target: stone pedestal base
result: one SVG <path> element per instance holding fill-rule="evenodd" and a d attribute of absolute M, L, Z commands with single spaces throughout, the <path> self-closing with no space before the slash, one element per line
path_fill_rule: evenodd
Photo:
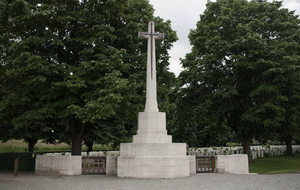
<path fill-rule="evenodd" d="M 118 166 L 117 176 L 120 177 L 143 178 L 171 178 L 186 177 L 190 175 L 190 158 L 186 154 L 186 143 L 121 143 L 120 148 L 120 155 L 117 162 Z"/>
<path fill-rule="evenodd" d="M 171 178 L 186 177 L 190 175 L 189 164 L 189 157 L 185 156 L 170 157 L 158 156 L 136 157 L 124 157 L 118 156 L 118 169 L 117 176 L 120 177 L 143 178 Z"/>
<path fill-rule="evenodd" d="M 140 112 L 138 116 L 138 126 L 137 135 L 133 135 L 133 143 L 172 143 L 172 137 L 171 135 L 167 135 L 166 124 L 166 113 L 162 112 Z"/>
<path fill-rule="evenodd" d="M 138 126 L 137 135 L 133 135 L 133 143 L 120 143 L 120 155 L 117 162 L 117 176 L 120 177 L 143 178 L 171 178 L 186 177 L 190 175 L 190 158 L 186 154 L 186 143 L 172 143 L 172 136 L 167 135 L 166 124 L 166 113 L 162 112 L 140 112 L 138 116 Z"/>

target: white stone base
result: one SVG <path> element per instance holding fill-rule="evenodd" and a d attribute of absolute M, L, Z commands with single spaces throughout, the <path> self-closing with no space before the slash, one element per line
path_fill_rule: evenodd
<path fill-rule="evenodd" d="M 140 112 L 138 116 L 138 126 L 137 135 L 133 135 L 133 143 L 120 143 L 120 155 L 117 162 L 117 176 L 120 177 L 143 178 L 169 178 L 186 177 L 190 175 L 190 158 L 186 154 L 186 143 L 172 143 L 172 135 L 167 135 L 166 124 L 166 112 L 149 111 Z"/>
<path fill-rule="evenodd" d="M 137 135 L 133 135 L 133 143 L 172 143 L 172 137 L 171 135 L 167 135 L 166 124 L 166 113 L 162 112 L 140 112 L 138 116 L 138 126 Z"/>
<path fill-rule="evenodd" d="M 140 134 L 138 135 L 133 135 L 133 140 L 132 138 L 133 143 L 172 143 L 172 137 L 171 135 L 161 134 Z"/>
<path fill-rule="evenodd" d="M 117 171 L 117 176 L 120 177 L 143 178 L 171 178 L 186 177 L 190 175 L 190 160 L 189 156 L 186 156 L 186 143 L 120 143 L 120 155 L 117 162 L 118 166 Z"/>
<path fill-rule="evenodd" d="M 124 157 L 118 156 L 118 166 L 117 177 L 144 178 L 173 178 L 186 177 L 190 175 L 189 156 L 171 156 L 173 157 L 167 156 L 158 156 L 136 157 Z"/>
<path fill-rule="evenodd" d="M 126 157 L 147 156 L 186 156 L 186 143 L 121 143 L 120 146 L 120 156 Z"/>

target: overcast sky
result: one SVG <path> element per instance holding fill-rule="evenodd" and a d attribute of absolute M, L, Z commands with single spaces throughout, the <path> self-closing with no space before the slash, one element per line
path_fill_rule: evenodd
<path fill-rule="evenodd" d="M 170 62 L 170 70 L 176 74 L 177 77 L 180 72 L 181 67 L 179 58 L 185 58 L 185 55 L 191 51 L 191 47 L 189 43 L 189 39 L 187 37 L 191 29 L 196 29 L 196 24 L 200 19 L 200 14 L 204 14 L 203 13 L 206 7 L 207 0 L 150 0 L 150 4 L 152 4 L 155 10 L 155 16 L 159 16 L 165 20 L 171 20 L 172 24 L 172 29 L 177 31 L 177 35 L 179 39 L 176 43 L 173 44 L 173 48 L 169 51 L 170 57 L 171 55 Z M 283 0 L 283 7 L 292 10 L 296 10 L 296 14 L 300 15 L 300 0 Z M 273 0 L 267 0 L 271 2 Z M 217 0 L 210 0 L 213 1 Z"/>

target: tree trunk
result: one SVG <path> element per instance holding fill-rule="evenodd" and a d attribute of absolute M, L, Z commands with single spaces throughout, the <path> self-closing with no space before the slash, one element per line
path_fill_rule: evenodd
<path fill-rule="evenodd" d="M 242 141 L 243 149 L 243 154 L 248 154 L 248 161 L 249 163 L 253 161 L 250 148 L 250 143 L 251 137 L 245 137 L 243 136 L 241 137 Z"/>
<path fill-rule="evenodd" d="M 94 127 L 95 126 L 90 123 L 86 123 L 88 124 L 83 123 L 78 119 L 76 119 L 74 115 L 69 115 L 68 117 L 70 124 L 71 131 L 72 145 L 72 155 L 81 155 L 82 145 L 83 140 L 89 135 L 90 135 L 94 128 Z"/>
<path fill-rule="evenodd" d="M 82 142 L 81 137 L 73 135 L 72 136 L 72 155 L 79 155 L 80 157 L 82 150 Z"/>
<path fill-rule="evenodd" d="M 94 142 L 89 141 L 87 142 L 86 143 L 86 144 L 88 148 L 88 150 L 86 151 L 91 152 L 92 150 L 92 149 Z"/>
<path fill-rule="evenodd" d="M 34 151 L 34 147 L 38 140 L 33 138 L 25 138 L 25 140 L 28 144 L 28 152 L 33 152 Z"/>
<path fill-rule="evenodd" d="M 286 146 L 287 156 L 294 156 L 292 149 L 292 135 L 288 135 L 285 139 Z"/>

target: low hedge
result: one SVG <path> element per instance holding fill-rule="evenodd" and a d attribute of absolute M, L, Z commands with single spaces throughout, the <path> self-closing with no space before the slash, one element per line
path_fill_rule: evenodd
<path fill-rule="evenodd" d="M 0 171 L 14 171 L 14 166 L 15 158 L 19 158 L 19 165 L 18 169 L 19 171 L 28 172 L 33 172 L 35 171 L 35 167 L 36 153 L 0 153 Z"/>

